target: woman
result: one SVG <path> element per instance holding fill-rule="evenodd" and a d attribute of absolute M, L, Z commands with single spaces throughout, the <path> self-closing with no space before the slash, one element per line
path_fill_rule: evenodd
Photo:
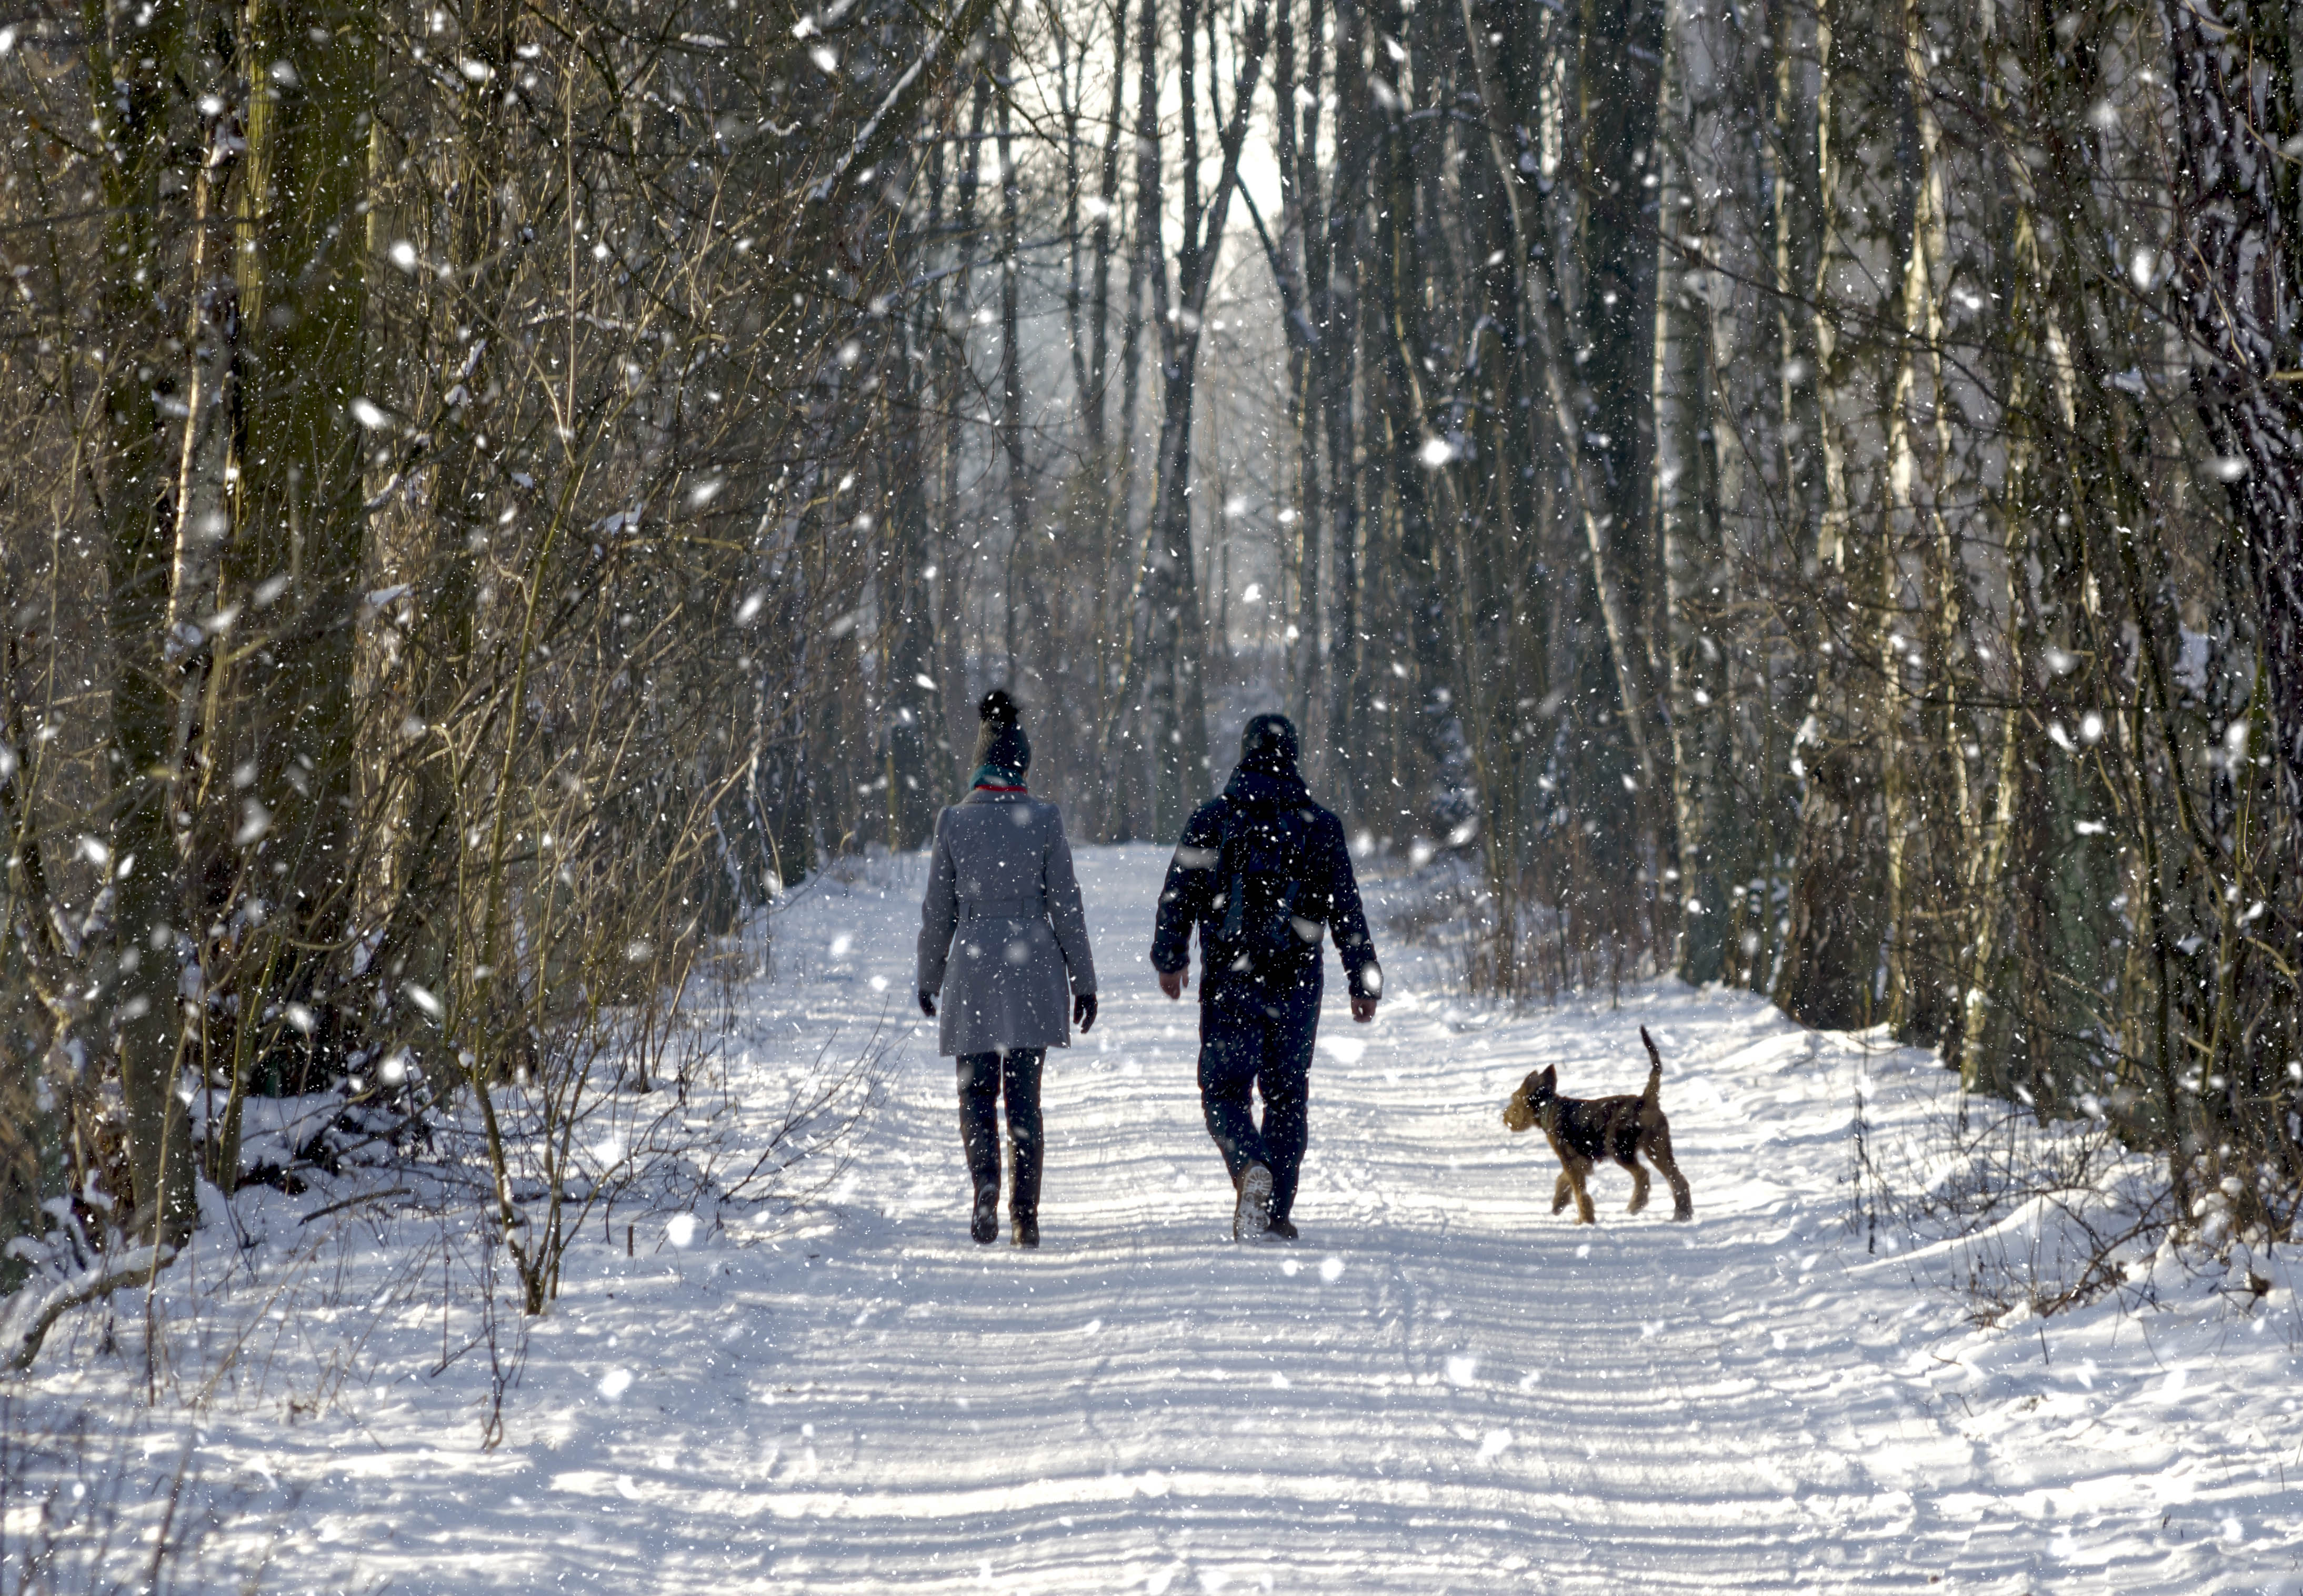
<path fill-rule="evenodd" d="M 1000 1174 L 995 1104 L 1005 1095 L 1011 1157 L 1010 1210 L 1014 1246 L 1038 1246 L 1037 1209 L 1043 1151 L 1039 1093 L 1045 1049 L 1068 1045 L 1067 1011 L 1084 1034 L 1096 1018 L 1095 981 L 1081 899 L 1058 807 L 1030 797 L 1025 783 L 1031 756 L 1015 701 L 996 689 L 982 699 L 976 769 L 967 798 L 939 814 L 918 951 L 918 1000 L 923 1014 L 936 1018 L 941 993 L 941 1053 L 956 1057 L 962 1137 L 973 1189 L 971 1235 L 979 1245 L 996 1240 Z"/>

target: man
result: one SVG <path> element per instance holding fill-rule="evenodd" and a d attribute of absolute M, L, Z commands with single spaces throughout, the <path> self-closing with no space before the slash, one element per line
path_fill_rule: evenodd
<path fill-rule="evenodd" d="M 1297 1237 L 1290 1214 L 1308 1135 L 1308 1077 L 1322 993 L 1321 930 L 1331 935 L 1347 974 L 1354 1021 L 1368 1024 L 1375 1016 L 1382 983 L 1340 822 L 1312 799 L 1296 768 L 1298 737 L 1286 716 L 1269 713 L 1252 719 L 1243 734 L 1239 764 L 1222 794 L 1193 814 L 1173 857 L 1160 900 L 1152 960 L 1167 997 L 1178 1000 L 1185 985 L 1193 928 L 1198 927 L 1202 954 L 1200 1084 L 1207 1127 L 1221 1151 L 1236 1188 L 1235 1238 Z M 1265 1110 L 1260 1128 L 1250 1110 L 1251 1088 L 1260 1089 Z"/>

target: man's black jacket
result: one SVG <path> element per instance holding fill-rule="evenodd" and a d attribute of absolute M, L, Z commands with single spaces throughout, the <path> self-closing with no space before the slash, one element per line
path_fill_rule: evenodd
<path fill-rule="evenodd" d="M 1328 906 L 1327 926 L 1346 968 L 1354 998 L 1379 997 L 1381 979 L 1341 823 L 1334 815 L 1315 803 L 1295 772 L 1236 769 L 1222 795 L 1201 806 L 1188 822 L 1168 871 L 1159 905 L 1152 962 L 1160 973 L 1177 973 L 1189 967 L 1192 931 L 1196 925 L 1201 932 L 1202 997 L 1208 996 L 1211 981 L 1239 978 L 1211 967 L 1210 946 L 1220 934 L 1224 910 L 1214 900 L 1225 891 L 1219 875 L 1227 822 L 1294 808 L 1305 832 L 1292 878 L 1307 883 L 1313 898 Z M 1296 969 L 1262 972 L 1257 979 L 1313 986 L 1320 984 L 1320 960 L 1315 940 Z"/>

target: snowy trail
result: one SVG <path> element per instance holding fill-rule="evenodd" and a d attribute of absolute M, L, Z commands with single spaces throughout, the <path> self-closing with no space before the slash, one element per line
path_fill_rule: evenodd
<path fill-rule="evenodd" d="M 1083 849 L 1082 874 L 1106 990 L 1099 1030 L 1049 1061 L 1042 1251 L 974 1247 L 966 1237 L 950 1069 L 920 1027 L 838 1228 L 772 1258 L 742 1254 L 721 1297 L 743 1417 L 671 1459 L 555 1474 L 554 1485 L 613 1501 L 618 1470 L 642 1498 L 688 1514 L 693 1533 L 633 1548 L 669 1582 L 665 1552 L 691 1557 L 698 1583 L 728 1566 L 763 1583 L 824 1591 L 991 1586 L 1017 1590 L 1600 1590 L 1927 1589 L 1937 1580 L 2025 1589 L 2049 1532 L 2020 1514 L 1994 1528 L 1954 1493 L 1978 1482 L 1978 1448 L 1950 1424 L 1897 1334 L 1849 1310 L 1841 1217 L 1851 1061 L 1834 1071 L 1812 1038 L 1752 1001 L 1646 988 L 1621 1010 L 1572 1007 L 1489 1033 L 1454 1013 L 1406 950 L 1391 949 L 1392 998 L 1374 1027 L 1354 1027 L 1333 990 L 1314 1083 L 1313 1137 L 1294 1248 L 1244 1250 L 1227 1241 L 1230 1196 L 1193 1089 L 1194 1009 L 1160 998 L 1143 960 L 1164 850 Z M 1602 1224 L 1581 1229 L 1548 1213 L 1554 1163 L 1540 1138 L 1504 1133 L 1499 1106 L 1525 1071 L 1556 1061 L 1571 1092 L 1637 1089 L 1641 1019 L 1664 1045 L 1675 1138 L 1697 1192 L 1697 1224 L 1623 1215 L 1627 1181 L 1601 1177 Z M 885 899 L 853 891 L 787 929 L 846 952 L 818 975 L 877 1008 L 869 976 L 907 992 L 915 886 L 899 874 Z M 2091 1573 L 2119 1586 L 2174 1572 L 2154 1537 L 2106 1547 Z M 644 1372 L 643 1386 L 681 1381 L 676 1358 Z M 697 1500 L 698 1475 L 727 1482 Z"/>
<path fill-rule="evenodd" d="M 1506 1049 L 1454 1031 L 1409 983 L 1371 1036 L 1332 1011 L 1315 1090 L 1315 1138 L 1295 1249 L 1248 1252 L 1224 1244 L 1229 1193 L 1201 1126 L 1190 1074 L 1191 1009 L 1165 1004 L 1126 959 L 1126 933 L 1147 923 L 1156 857 L 1091 866 L 1086 891 L 1115 967 L 1107 1032 L 1053 1060 L 1043 1254 L 978 1254 L 954 1223 L 959 1179 L 941 1070 L 924 1066 L 894 1136 L 936 1174 L 906 1232 L 828 1255 L 764 1307 L 812 1323 L 785 1372 L 816 1432 L 801 1519 L 779 1532 L 777 1558 L 804 1565 L 811 1588 L 865 1587 L 903 1566 L 1037 1587 L 1108 1589 L 1167 1571 L 1251 1587 L 1427 1591 L 1531 1578 L 1562 1590 L 1636 1575 L 1652 1588 L 1755 1588 L 1835 1567 L 1856 1583 L 1920 1588 L 1956 1556 L 1913 1536 L 1911 1472 L 1966 1465 L 1967 1446 L 1896 1404 L 1854 1350 L 1800 1353 L 1800 1301 L 1751 1255 L 1765 1216 L 1798 1188 L 1736 1171 L 1720 1094 L 1694 1089 L 1685 1063 L 1670 1095 L 1705 1222 L 1690 1228 L 1617 1213 L 1583 1231 L 1547 1214 L 1553 1166 L 1539 1138 L 1508 1138 L 1497 1120 L 1503 1096 L 1527 1069 L 1556 1060 L 1568 1078 L 1637 1087 L 1636 1009 L 1585 1017 Z M 1662 1026 L 1672 1058 L 1688 1061 L 1760 1032 L 1803 1057 L 1804 1041 L 1747 1008 L 1680 1003 Z M 1841 1433 L 1818 1437 L 1805 1409 L 1820 1390 Z M 874 1305 L 901 1313 L 874 1329 Z"/>
<path fill-rule="evenodd" d="M 2245 1402 L 2214 1380 L 2158 1379 L 2172 1344 L 2154 1348 L 2139 1378 L 2073 1380 L 2080 1348 L 2061 1345 L 2044 1371 L 2029 1334 L 1966 1337 L 1959 1301 L 1922 1290 L 1848 1235 L 1844 1186 L 1856 1071 L 1880 1111 L 1917 1055 L 1873 1055 L 1800 1031 L 1757 1001 L 1662 984 L 1493 1025 L 1453 1006 L 1431 967 L 1379 932 L 1390 994 L 1374 1026 L 1352 1026 L 1334 980 L 1313 1085 L 1312 1136 L 1293 1247 L 1231 1246 L 1228 1192 L 1193 1089 L 1195 1009 L 1160 999 L 1143 959 L 1162 850 L 1080 850 L 1104 994 L 1098 1031 L 1049 1060 L 1042 1251 L 968 1242 L 950 1066 L 915 1027 L 856 1168 L 829 1211 L 767 1241 L 580 1247 L 558 1310 L 536 1326 L 503 1448 L 478 1452 L 470 1391 L 401 1373 L 351 1395 L 352 1420 L 217 1433 L 210 1456 L 284 1481 L 279 1589 L 712 1591 L 1334 1592 L 1612 1591 L 2299 1591 L 2303 1509 L 2273 1465 L 2294 1447 L 2294 1336 L 2257 1337 Z M 1629 1181 L 1604 1171 L 1594 1229 L 1548 1213 L 1555 1164 L 1540 1136 L 1506 1134 L 1500 1103 L 1527 1070 L 1555 1062 L 1573 1094 L 1637 1089 L 1642 1021 L 1662 1045 L 1675 1144 L 1695 1191 L 1696 1222 L 1623 1214 Z M 908 996 L 918 865 L 900 861 L 868 886 L 825 889 L 780 922 L 780 979 L 752 994 L 755 1045 L 814 1048 L 833 1021 L 858 1035 Z M 2087 1347 L 2107 1364 L 2138 1335 L 2111 1323 Z"/>

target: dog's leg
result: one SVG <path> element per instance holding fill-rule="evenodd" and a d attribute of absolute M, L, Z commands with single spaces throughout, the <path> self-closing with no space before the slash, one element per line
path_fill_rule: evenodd
<path fill-rule="evenodd" d="M 1573 1191 L 1570 1178 L 1564 1168 L 1556 1182 L 1551 1212 L 1556 1215 L 1565 1208 L 1570 1200 Z"/>
<path fill-rule="evenodd" d="M 1658 1126 L 1642 1138 L 1642 1150 L 1664 1176 L 1674 1195 L 1674 1220 L 1690 1220 L 1693 1218 L 1691 1188 L 1675 1162 L 1667 1124 Z"/>
<path fill-rule="evenodd" d="M 1635 1156 L 1616 1161 L 1631 1174 L 1633 1183 L 1633 1192 L 1626 1211 L 1630 1214 L 1637 1214 L 1644 1209 L 1649 1199 L 1650 1179 L 1647 1170 L 1637 1161 Z"/>
<path fill-rule="evenodd" d="M 1596 1215 L 1587 1187 L 1587 1179 L 1590 1165 L 1580 1159 L 1568 1162 L 1565 1178 L 1572 1186 L 1579 1217 L 1578 1224 L 1596 1224 Z"/>

